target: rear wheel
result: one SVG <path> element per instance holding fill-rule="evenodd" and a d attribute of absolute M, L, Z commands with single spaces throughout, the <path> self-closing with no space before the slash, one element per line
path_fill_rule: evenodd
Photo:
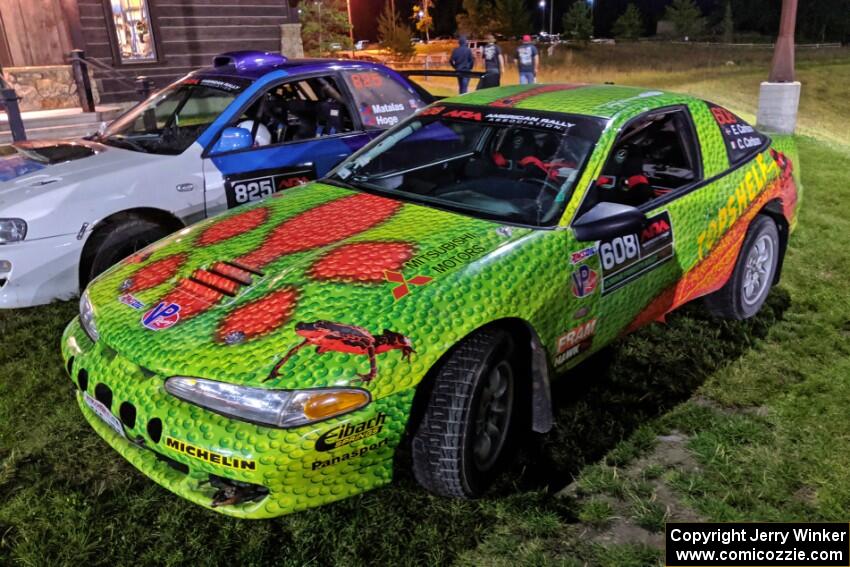
<path fill-rule="evenodd" d="M 87 248 L 91 250 L 88 262 L 82 266 L 81 281 L 81 287 L 85 287 L 89 282 L 101 273 L 121 260 L 131 255 L 152 243 L 170 234 L 170 230 L 158 223 L 136 216 L 132 216 L 119 221 L 109 223 L 97 230 L 92 236 Z"/>
<path fill-rule="evenodd" d="M 750 226 L 733 272 L 726 284 L 718 291 L 705 297 L 705 304 L 713 315 L 724 318 L 741 320 L 752 317 L 759 311 L 767 297 L 774 280 L 779 259 L 782 252 L 776 223 L 768 216 L 758 215 Z"/>
<path fill-rule="evenodd" d="M 438 370 L 424 415 L 412 439 L 413 473 L 420 485 L 438 495 L 468 498 L 479 496 L 487 489 L 510 452 L 514 431 L 520 421 L 517 415 L 519 393 L 514 341 L 507 332 L 499 330 L 483 330 L 466 339 L 451 353 Z"/>

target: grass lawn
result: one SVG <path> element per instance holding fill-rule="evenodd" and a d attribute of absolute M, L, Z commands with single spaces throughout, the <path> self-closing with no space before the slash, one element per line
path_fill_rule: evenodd
<path fill-rule="evenodd" d="M 798 231 L 792 239 L 782 279 L 759 316 L 748 322 L 714 322 L 696 305 L 687 306 L 660 324 L 649 326 L 596 356 L 557 386 L 558 426 L 551 434 L 530 438 L 515 466 L 488 498 L 473 502 L 436 499 L 422 492 L 403 469 L 389 487 L 325 507 L 270 521 L 252 522 L 229 519 L 179 499 L 136 472 L 91 431 L 78 411 L 60 360 L 58 342 L 61 330 L 77 309 L 74 302 L 0 314 L 0 564 L 45 565 L 217 565 L 442 564 L 507 565 L 659 565 L 664 522 L 669 519 L 846 521 L 850 502 L 850 419 L 850 277 L 847 165 L 850 161 L 849 98 L 841 91 L 850 78 L 850 60 L 802 61 L 804 87 L 799 158 L 806 192 Z M 643 71 L 633 82 L 697 93 L 751 114 L 763 69 L 722 66 L 713 71 Z"/>

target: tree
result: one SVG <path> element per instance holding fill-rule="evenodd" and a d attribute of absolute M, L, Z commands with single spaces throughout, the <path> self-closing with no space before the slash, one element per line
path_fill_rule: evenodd
<path fill-rule="evenodd" d="M 732 43 L 734 40 L 735 27 L 732 9 L 731 0 L 727 0 L 725 10 L 724 17 L 722 23 L 723 41 L 726 43 Z"/>
<path fill-rule="evenodd" d="M 346 0 L 308 0 L 301 3 L 301 11 L 300 18 L 302 26 L 302 39 L 305 53 L 312 55 L 321 55 L 329 51 L 331 43 L 338 43 L 346 49 L 351 49 Z"/>
<path fill-rule="evenodd" d="M 564 32 L 568 37 L 582 41 L 587 41 L 593 36 L 593 28 L 592 11 L 588 4 L 583 0 L 577 0 L 565 14 L 562 21 Z"/>
<path fill-rule="evenodd" d="M 409 27 L 403 23 L 398 15 L 392 8 L 391 4 L 387 3 L 378 19 L 378 27 L 379 41 L 382 46 L 387 49 L 397 58 L 409 58 L 416 52 L 411 42 L 411 33 Z"/>
<path fill-rule="evenodd" d="M 463 8 L 465 12 L 457 14 L 456 19 L 459 32 L 465 33 L 475 37 L 480 37 L 497 26 L 492 16 L 494 8 L 490 0 L 463 0 Z"/>
<path fill-rule="evenodd" d="M 426 44 L 430 39 L 430 32 L 433 28 L 433 19 L 430 13 L 431 7 L 431 0 L 423 0 L 422 5 L 414 5 L 413 8 L 412 20 L 415 22 L 415 26 L 418 31 L 425 34 L 425 38 Z"/>
<path fill-rule="evenodd" d="M 671 21 L 675 28 L 678 35 L 685 38 L 692 38 L 701 34 L 704 32 L 706 24 L 705 18 L 697 5 L 691 0 L 674 0 L 672 4 L 666 10 L 664 19 Z"/>
<path fill-rule="evenodd" d="M 495 6 L 496 18 L 496 30 L 509 37 L 519 37 L 528 32 L 531 28 L 531 21 L 524 0 L 496 0 Z"/>
<path fill-rule="evenodd" d="M 634 4 L 630 3 L 623 14 L 616 20 L 613 26 L 613 32 L 616 37 L 631 40 L 637 40 L 644 32 L 644 24 L 643 17 L 640 11 Z"/>

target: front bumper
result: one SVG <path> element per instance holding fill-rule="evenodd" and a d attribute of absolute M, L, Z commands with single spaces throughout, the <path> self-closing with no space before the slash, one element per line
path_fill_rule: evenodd
<path fill-rule="evenodd" d="M 339 500 L 388 483 L 392 477 L 392 457 L 403 433 L 413 396 L 412 389 L 373 402 L 363 409 L 341 417 L 298 428 L 285 430 L 265 427 L 227 418 L 182 401 L 168 394 L 163 387 L 165 377 L 136 365 L 104 344 L 90 342 L 76 319 L 66 329 L 62 342 L 62 352 L 71 378 L 77 387 L 76 396 L 83 414 L 98 434 L 140 471 L 167 489 L 195 503 L 235 517 L 258 519 L 275 517 Z M 217 479 L 261 487 L 262 493 L 250 501 L 213 507 Z M 122 433 L 116 431 L 85 402 L 84 392 L 100 401 L 110 412 Z M 332 431 L 345 433 L 347 437 L 336 435 L 336 447 L 326 451 L 316 450 L 317 440 Z"/>
<path fill-rule="evenodd" d="M 77 239 L 75 234 L 9 244 L 0 245 L 0 261 L 11 262 L 11 270 L 0 274 L 0 308 L 18 308 L 45 304 L 57 299 L 69 299 L 79 292 L 79 263 L 84 242 Z"/>

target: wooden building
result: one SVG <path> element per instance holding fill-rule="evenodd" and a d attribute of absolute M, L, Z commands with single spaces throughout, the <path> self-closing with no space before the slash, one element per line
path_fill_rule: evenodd
<path fill-rule="evenodd" d="M 0 60 L 5 70 L 11 66 L 19 79 L 22 75 L 17 69 L 24 68 L 42 81 L 42 87 L 47 88 L 43 73 L 31 68 L 55 69 L 67 66 L 69 52 L 75 48 L 84 49 L 88 58 L 94 58 L 110 67 L 110 71 L 95 69 L 94 74 L 101 99 L 106 102 L 133 100 L 137 95 L 127 83 L 142 75 L 151 78 L 157 86 L 161 86 L 193 69 L 210 64 L 213 55 L 226 51 L 248 49 L 275 51 L 298 51 L 300 43 L 297 8 L 290 7 L 288 0 L 0 0 Z M 291 46 L 295 39 L 299 46 Z"/>

